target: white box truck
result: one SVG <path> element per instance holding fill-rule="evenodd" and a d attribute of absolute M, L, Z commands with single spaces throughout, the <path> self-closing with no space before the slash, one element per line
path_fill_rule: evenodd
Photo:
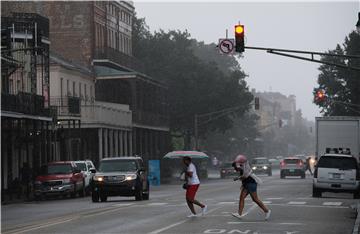
<path fill-rule="evenodd" d="M 318 158 L 326 153 L 326 148 L 335 148 L 350 149 L 351 155 L 355 156 L 359 161 L 360 153 L 360 117 L 334 116 L 329 117 L 316 117 L 316 157 Z"/>

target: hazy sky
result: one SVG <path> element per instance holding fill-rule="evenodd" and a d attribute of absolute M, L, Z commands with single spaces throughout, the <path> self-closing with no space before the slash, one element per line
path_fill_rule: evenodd
<path fill-rule="evenodd" d="M 225 37 L 225 30 L 229 29 L 229 37 L 233 37 L 233 27 L 239 21 L 245 25 L 246 46 L 250 46 L 319 51 L 323 52 L 335 48 L 338 43 L 342 44 L 345 38 L 355 27 L 360 6 L 359 1 L 337 2 L 268 2 L 217 2 L 213 1 L 207 2 L 202 1 L 198 2 L 183 1 L 177 2 L 134 2 L 138 17 L 145 17 L 151 31 L 162 29 L 166 30 L 173 29 L 188 30 L 192 37 L 207 43 L 217 42 L 219 38 Z M 245 50 L 244 57 L 239 60 L 244 71 L 249 75 L 247 81 L 250 87 L 260 91 L 278 91 L 286 95 L 293 94 L 297 97 L 297 108 L 301 108 L 304 116 L 310 120 L 319 115 L 319 109 L 312 102 L 312 92 L 317 80 L 319 64 L 270 54 L 263 51 Z"/>

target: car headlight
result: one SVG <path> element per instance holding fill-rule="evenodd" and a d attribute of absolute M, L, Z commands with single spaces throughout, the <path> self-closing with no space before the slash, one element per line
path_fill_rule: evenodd
<path fill-rule="evenodd" d="M 267 166 L 263 166 L 264 171 L 265 170 L 269 168 Z"/>
<path fill-rule="evenodd" d="M 128 174 L 127 176 L 126 174 L 125 180 L 134 180 L 138 177 L 137 176 L 136 174 Z"/>
<path fill-rule="evenodd" d="M 68 184 L 72 181 L 70 179 L 63 179 L 63 184 Z"/>
<path fill-rule="evenodd" d="M 94 176 L 93 179 L 95 181 L 101 182 L 104 181 L 104 177 L 102 176 Z"/>
<path fill-rule="evenodd" d="M 253 168 L 252 166 L 252 170 L 256 170 L 256 169 L 255 165 Z"/>

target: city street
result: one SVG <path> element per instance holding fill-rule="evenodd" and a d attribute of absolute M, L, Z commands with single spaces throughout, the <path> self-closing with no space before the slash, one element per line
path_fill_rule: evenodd
<path fill-rule="evenodd" d="M 355 222 L 356 212 L 349 207 L 357 202 L 350 194 L 338 194 L 324 193 L 322 198 L 311 198 L 312 182 L 309 174 L 306 179 L 292 178 L 280 179 L 278 169 L 271 177 L 261 176 L 264 183 L 259 186 L 258 191 L 259 196 L 272 211 L 270 221 L 264 221 L 264 215 L 258 207 L 248 198 L 246 201 L 245 212 L 249 214 L 242 220 L 232 217 L 231 213 L 237 210 L 240 183 L 232 181 L 232 179 L 211 179 L 201 185 L 196 198 L 208 205 L 208 213 L 205 217 L 186 218 L 190 212 L 185 203 L 183 190 L 180 183 L 176 185 L 163 185 L 152 189 L 149 201 L 136 202 L 133 198 L 119 197 L 111 197 L 107 203 L 92 203 L 90 197 L 72 199 L 50 200 L 46 201 L 7 205 L 2 207 L 2 233 L 154 233 L 285 233 L 327 233 L 351 233 Z"/>

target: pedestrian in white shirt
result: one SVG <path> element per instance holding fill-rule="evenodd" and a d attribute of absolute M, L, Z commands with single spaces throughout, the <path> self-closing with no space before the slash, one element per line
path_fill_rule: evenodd
<path fill-rule="evenodd" d="M 191 215 L 187 216 L 190 217 L 194 217 L 196 216 L 196 212 L 194 206 L 194 204 L 200 206 L 202 209 L 202 216 L 203 214 L 204 216 L 207 211 L 207 206 L 203 204 L 196 200 L 195 201 L 195 196 L 198 189 L 200 185 L 200 182 L 197 173 L 195 165 L 192 162 L 190 157 L 185 157 L 183 158 L 183 162 L 187 167 L 187 169 L 185 173 L 185 179 L 187 180 L 186 199 L 188 206 L 191 211 Z"/>

